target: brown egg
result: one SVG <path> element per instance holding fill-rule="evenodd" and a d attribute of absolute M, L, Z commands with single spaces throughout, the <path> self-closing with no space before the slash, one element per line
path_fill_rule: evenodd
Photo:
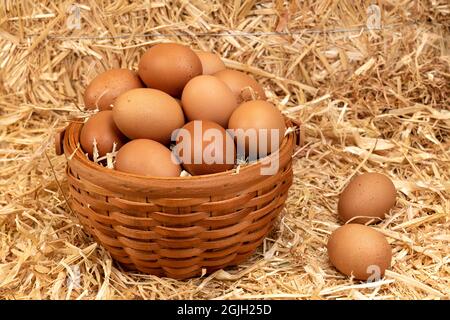
<path fill-rule="evenodd" d="M 123 146 L 117 154 L 116 158 L 115 169 L 119 171 L 131 173 L 139 175 L 159 177 L 179 177 L 181 172 L 181 167 L 175 160 L 170 150 L 163 145 L 155 141 L 146 139 L 137 139 L 129 142 Z"/>
<path fill-rule="evenodd" d="M 225 65 L 221 59 L 220 56 L 214 53 L 210 52 L 202 51 L 198 51 L 200 52 L 196 52 L 196 53 L 200 60 L 202 65 L 203 75 L 213 75 L 213 74 L 226 69 Z"/>
<path fill-rule="evenodd" d="M 228 128 L 234 130 L 237 148 L 237 152 L 240 157 L 244 154 L 252 160 L 263 157 L 277 150 L 281 144 L 286 129 L 284 117 L 276 106 L 266 101 L 255 100 L 242 103 L 233 113 L 229 119 Z"/>
<path fill-rule="evenodd" d="M 159 90 L 147 88 L 132 89 L 117 98 L 115 106 L 113 109 L 113 117 L 115 122 L 118 127 L 125 135 L 131 139 L 143 138 L 157 141 L 163 144 L 168 144 L 171 139 L 171 135 L 174 130 L 184 125 L 184 117 L 183 112 L 178 102 L 169 95 Z"/>
<path fill-rule="evenodd" d="M 382 174 L 373 172 L 375 173 L 365 173 L 358 176 L 351 180 L 339 197 L 338 206 L 338 213 L 341 219 L 345 222 L 351 219 L 351 223 L 365 223 L 375 218 L 373 222 L 379 222 L 379 219 L 384 219 L 386 214 L 396 204 L 396 190 L 394 185 L 388 177 Z M 354 218 L 356 217 L 368 217 L 366 218 Z"/>
<path fill-rule="evenodd" d="M 87 87 L 84 94 L 84 102 L 87 109 L 109 110 L 112 106 L 119 95 L 129 90 L 136 88 L 141 88 L 143 85 L 138 76 L 130 70 L 126 69 L 111 69 L 95 77 Z"/>
<path fill-rule="evenodd" d="M 218 72 L 213 75 L 217 77 L 228 85 L 233 92 L 234 92 L 239 103 L 246 101 L 255 100 L 266 100 L 266 96 L 262 87 L 257 81 L 250 76 L 242 72 L 234 70 L 227 69 Z"/>
<path fill-rule="evenodd" d="M 199 58 L 191 49 L 183 45 L 172 43 L 161 43 L 153 46 L 145 52 L 139 63 L 138 70 L 139 75 L 144 82 L 148 87 L 161 90 L 175 97 L 179 97 L 184 87 L 188 81 L 198 75 L 202 75 L 202 66 Z"/>
<path fill-rule="evenodd" d="M 179 132 L 176 140 L 177 144 L 173 151 L 177 155 L 182 162 L 184 169 L 193 175 L 199 175 L 217 173 L 232 169 L 235 162 L 235 147 L 233 139 L 221 126 L 214 122 L 203 120 L 197 120 L 187 123 Z"/>
<path fill-rule="evenodd" d="M 175 99 L 180 106 L 181 107 L 182 107 L 182 103 L 180 99 L 176 98 Z"/>
<path fill-rule="evenodd" d="M 332 233 L 329 239 L 327 248 L 330 261 L 339 271 L 349 276 L 353 275 L 356 279 L 365 280 L 369 279 L 375 281 L 383 277 L 385 270 L 389 268 L 391 264 L 392 253 L 391 248 L 384 235 L 368 226 L 357 224 L 348 224 L 339 228 Z"/>
<path fill-rule="evenodd" d="M 182 104 L 185 115 L 188 120 L 209 120 L 215 122 L 224 127 L 226 127 L 230 116 L 237 106 L 236 98 L 228 86 L 216 77 L 208 75 L 202 75 L 194 78 L 187 83 L 183 91 L 182 98 Z"/>
<path fill-rule="evenodd" d="M 81 129 L 80 138 L 80 143 L 83 150 L 88 153 L 91 158 L 93 154 L 94 139 L 95 139 L 100 158 L 113 150 L 113 144 L 116 143 L 116 151 L 120 149 L 128 140 L 119 130 L 116 126 L 113 120 L 112 110 L 107 110 L 105 111 L 101 111 L 90 117 Z"/>

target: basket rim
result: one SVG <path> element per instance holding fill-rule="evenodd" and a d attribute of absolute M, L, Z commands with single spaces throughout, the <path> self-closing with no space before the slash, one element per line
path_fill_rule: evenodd
<path fill-rule="evenodd" d="M 250 182 L 254 184 L 266 179 L 268 175 L 262 175 L 258 172 L 264 164 L 278 157 L 279 165 L 278 171 L 275 175 L 291 160 L 292 152 L 296 139 L 296 132 L 291 132 L 286 135 L 278 151 L 267 156 L 255 162 L 241 167 L 238 174 L 234 169 L 218 173 L 194 176 L 174 177 L 159 177 L 138 175 L 119 171 L 104 167 L 88 159 L 79 145 L 79 139 L 80 133 L 83 123 L 76 121 L 72 121 L 66 128 L 63 139 L 63 148 L 70 167 L 74 169 L 77 173 L 81 177 L 91 182 L 108 190 L 113 190 L 120 193 L 143 193 L 147 194 L 158 193 L 162 195 L 185 194 L 186 191 L 197 189 L 197 193 L 187 192 L 199 196 L 211 193 L 211 188 L 225 188 L 230 184 L 240 183 L 246 185 Z M 287 126 L 293 126 L 293 121 L 285 116 Z"/>

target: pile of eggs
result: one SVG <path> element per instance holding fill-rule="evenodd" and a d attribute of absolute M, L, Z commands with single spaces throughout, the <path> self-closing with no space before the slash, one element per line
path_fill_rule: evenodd
<path fill-rule="evenodd" d="M 183 45 L 172 43 L 156 44 L 148 49 L 140 60 L 137 73 L 127 69 L 111 69 L 95 77 L 85 90 L 84 99 L 86 109 L 97 111 L 84 124 L 80 134 L 80 145 L 90 159 L 100 163 L 108 155 L 114 155 L 113 168 L 119 171 L 146 176 L 175 177 L 182 175 L 183 170 L 192 175 L 212 174 L 233 169 L 236 163 L 237 150 L 244 150 L 248 156 L 249 143 L 246 137 L 229 137 L 228 129 L 279 130 L 278 144 L 271 144 L 270 136 L 266 136 L 267 141 L 256 141 L 270 147 L 268 153 L 274 152 L 281 142 L 286 130 L 284 118 L 279 110 L 268 101 L 261 85 L 250 76 L 239 71 L 227 69 L 218 55 L 210 52 L 196 52 Z M 390 266 L 392 256 L 390 247 L 384 235 L 365 224 L 383 219 L 388 211 L 394 206 L 396 199 L 396 188 L 387 176 L 376 173 L 365 173 L 353 179 L 339 196 L 338 213 L 345 225 L 334 231 L 328 240 L 328 253 L 331 263 L 344 274 L 363 280 L 381 277 Z M 182 142 L 183 138 L 175 134 L 181 127 L 194 138 L 189 151 L 192 157 L 212 147 L 203 133 L 212 127 L 223 136 L 226 143 L 219 147 L 215 145 L 209 151 L 231 160 L 224 163 L 213 163 L 205 161 L 174 162 L 172 148 Z M 195 135 L 195 122 L 201 122 L 201 135 Z"/>
<path fill-rule="evenodd" d="M 80 145 L 89 158 L 99 163 L 109 155 L 115 155 L 111 167 L 119 171 L 146 176 L 169 177 L 181 176 L 184 170 L 193 175 L 211 174 L 233 169 L 237 161 L 237 150 L 249 150 L 248 138 L 236 136 L 229 139 L 229 129 L 244 133 L 246 129 L 262 130 L 279 130 L 278 143 L 274 145 L 279 147 L 286 130 L 284 117 L 276 106 L 268 102 L 263 88 L 255 79 L 243 72 L 227 69 L 219 56 L 210 52 L 195 52 L 186 46 L 174 43 L 162 43 L 150 47 L 140 59 L 137 73 L 127 69 L 112 69 L 98 75 L 87 87 L 84 94 L 85 108 L 95 112 L 83 125 L 80 135 Z M 223 159 L 232 159 L 223 163 L 211 163 L 207 161 L 174 161 L 172 149 L 183 140 L 175 133 L 181 128 L 193 134 L 191 157 L 209 147 L 209 151 Z M 203 134 L 194 134 L 195 122 L 200 122 L 203 131 L 213 128 L 223 136 L 227 142 L 220 147 L 216 144 L 212 145 Z M 269 135 L 266 141 L 256 141 L 272 146 Z M 276 147 L 268 150 L 266 154 L 276 151 Z M 244 157 L 249 152 L 244 151 Z"/>
<path fill-rule="evenodd" d="M 339 196 L 338 207 L 338 213 L 340 220 L 346 224 L 336 229 L 331 235 L 328 241 L 328 255 L 331 263 L 342 273 L 360 280 L 376 281 L 383 277 L 385 270 L 391 266 L 392 252 L 390 246 L 384 235 L 366 224 L 381 221 L 389 211 L 396 204 L 396 189 L 391 180 L 385 175 L 374 172 L 359 175 L 352 179 Z"/>

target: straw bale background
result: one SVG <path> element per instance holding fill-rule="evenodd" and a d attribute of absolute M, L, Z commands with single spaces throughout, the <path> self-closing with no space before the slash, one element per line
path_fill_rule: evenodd
<path fill-rule="evenodd" d="M 450 294 L 450 196 L 450 67 L 449 45 L 450 5 L 446 0 L 393 1 L 389 0 L 373 1 L 381 7 L 383 30 L 361 31 L 367 20 L 366 9 L 370 1 L 331 0 L 305 1 L 132 1 L 81 1 L 81 28 L 72 30 L 67 27 L 69 1 L 2 0 L 0 10 L 0 297 L 7 299 L 45 298 L 72 299 L 286 298 L 341 299 L 403 299 L 448 298 Z M 83 88 L 98 73 L 105 69 L 118 66 L 136 68 L 138 58 L 149 45 L 161 41 L 183 42 L 197 49 L 212 50 L 222 54 L 228 66 L 253 73 L 264 86 L 271 100 L 291 116 L 303 120 L 307 140 L 295 159 L 295 182 L 279 225 L 252 259 L 238 268 L 221 271 L 210 276 L 186 281 L 179 281 L 123 272 L 112 262 L 108 254 L 85 233 L 68 207 L 60 187 L 67 193 L 64 172 L 66 158 L 53 154 L 52 130 L 64 127 L 70 118 L 81 113 Z M 398 190 L 398 202 L 387 219 L 375 227 L 387 236 L 393 250 L 393 266 L 382 281 L 370 284 L 351 280 L 337 272 L 327 261 L 326 244 L 329 235 L 339 224 L 336 214 L 337 195 L 354 174 L 368 171 L 384 172 L 392 178 Z M 226 35 L 232 30 L 242 34 Z"/>

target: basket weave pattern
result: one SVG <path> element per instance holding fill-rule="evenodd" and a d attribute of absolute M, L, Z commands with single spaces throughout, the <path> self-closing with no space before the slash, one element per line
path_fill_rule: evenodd
<path fill-rule="evenodd" d="M 292 180 L 292 153 L 296 138 L 294 133 L 289 134 L 284 140 L 279 153 L 279 169 L 277 174 L 266 176 L 260 175 L 261 163 L 245 166 L 237 173 L 226 172 L 212 175 L 174 178 L 162 178 L 142 177 L 112 170 L 100 166 L 87 159 L 79 147 L 79 136 L 82 124 L 72 122 L 65 131 L 61 149 L 68 159 L 67 175 L 70 192 L 70 205 L 87 231 L 108 250 L 113 258 L 129 269 L 135 269 L 147 273 L 181 279 L 200 275 L 204 269 L 209 273 L 215 270 L 240 263 L 253 253 L 273 227 L 275 219 L 283 208 Z"/>

